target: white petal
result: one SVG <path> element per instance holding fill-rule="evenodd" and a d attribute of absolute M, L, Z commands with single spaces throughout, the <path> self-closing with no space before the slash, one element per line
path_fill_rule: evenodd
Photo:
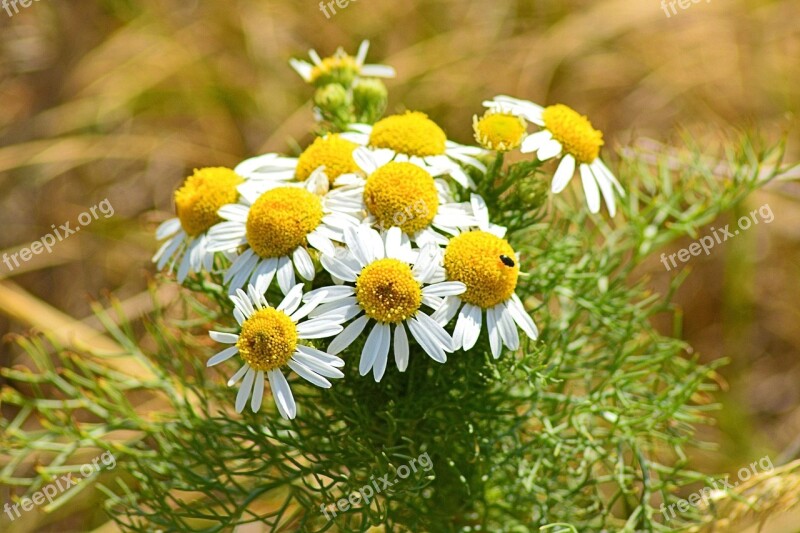
<path fill-rule="evenodd" d="M 440 249 L 434 244 L 427 244 L 419 251 L 419 255 L 412 269 L 412 273 L 415 279 L 424 282 L 429 281 L 435 273 L 440 261 Z"/>
<path fill-rule="evenodd" d="M 208 250 L 213 252 L 218 251 L 225 252 L 232 251 L 242 244 L 246 244 L 246 226 L 238 222 L 233 222 L 228 221 L 221 222 L 213 226 L 208 232 L 209 241 Z"/>
<path fill-rule="evenodd" d="M 309 63 L 292 58 L 289 61 L 291 67 L 300 75 L 302 79 L 308 82 L 311 80 L 311 76 L 313 68 Z"/>
<path fill-rule="evenodd" d="M 229 359 L 238 353 L 238 346 L 232 346 L 216 354 L 210 358 L 207 362 L 207 367 L 213 366 Z"/>
<path fill-rule="evenodd" d="M 301 363 L 321 376 L 332 378 L 341 378 L 345 375 L 337 368 L 327 364 L 314 357 L 309 356 L 301 352 L 298 351 L 293 354 L 293 359 Z"/>
<path fill-rule="evenodd" d="M 255 307 L 259 310 L 269 306 L 264 296 L 263 292 L 259 293 L 255 286 L 250 283 L 247 288 L 247 294 L 250 300 Z"/>
<path fill-rule="evenodd" d="M 229 221 L 238 222 L 242 224 L 246 224 L 249 213 L 249 207 L 241 204 L 228 204 L 221 207 L 218 211 L 218 215 L 222 218 Z"/>
<path fill-rule="evenodd" d="M 435 320 L 441 325 L 443 326 L 449 323 L 457 313 L 461 304 L 461 299 L 455 296 L 451 296 L 444 299 L 444 300 L 430 317 Z"/>
<path fill-rule="evenodd" d="M 315 271 L 311 257 L 303 246 L 299 246 L 293 253 L 293 259 L 295 267 L 302 278 L 310 281 L 314 279 Z"/>
<path fill-rule="evenodd" d="M 600 195 L 597 183 L 588 165 L 582 163 L 579 168 L 584 191 L 589 209 L 590 212 L 594 214 L 598 213 L 600 209 Z"/>
<path fill-rule="evenodd" d="M 157 263 L 157 267 L 160 271 L 168 261 L 172 258 L 176 251 L 184 242 L 186 236 L 182 231 L 180 233 L 165 242 L 154 256 L 152 260 Z"/>
<path fill-rule="evenodd" d="M 304 345 L 298 345 L 296 350 L 303 355 L 313 358 L 328 366 L 335 367 L 342 367 L 346 364 L 341 358 L 323 351 Z"/>
<path fill-rule="evenodd" d="M 235 403 L 235 409 L 237 413 L 241 413 L 243 410 L 252 391 L 252 387 L 254 382 L 256 372 L 251 368 L 249 368 L 238 391 Z"/>
<path fill-rule="evenodd" d="M 361 309 L 355 296 L 351 296 L 321 305 L 315 309 L 311 315 L 313 317 L 318 317 L 332 315 L 339 317 L 348 315 L 355 316 Z M 352 310 L 353 307 L 355 311 Z"/>
<path fill-rule="evenodd" d="M 156 240 L 162 240 L 172 235 L 181 229 L 180 219 L 176 218 L 172 218 L 165 221 L 159 225 L 156 231 Z"/>
<path fill-rule="evenodd" d="M 233 313 L 235 318 L 240 326 L 246 321 L 246 318 L 242 312 L 239 308 L 234 308 L 234 312 Z"/>
<path fill-rule="evenodd" d="M 352 227 L 344 228 L 344 240 L 350 252 L 356 259 L 361 267 L 368 265 L 373 259 L 373 254 L 369 251 L 367 243 L 364 242 L 359 234 L 358 228 Z"/>
<path fill-rule="evenodd" d="M 317 308 L 319 304 L 323 297 L 322 293 L 315 296 L 316 297 L 307 302 L 301 307 L 290 315 L 291 320 L 296 323 L 310 314 Z"/>
<path fill-rule="evenodd" d="M 621 197 L 625 197 L 625 193 L 623 189 L 614 175 L 603 162 L 603 161 L 598 158 L 592 163 L 593 168 L 599 168 L 600 170 L 607 179 L 613 183 L 618 192 Z"/>
<path fill-rule="evenodd" d="M 259 259 L 252 249 L 248 249 L 236 258 L 225 273 L 223 280 L 225 282 L 229 282 L 244 270 L 248 276 L 255 266 Z M 239 285 L 239 287 L 233 288 L 231 292 L 235 292 L 235 289 L 240 287 L 244 282 L 243 280 Z"/>
<path fill-rule="evenodd" d="M 248 364 L 244 364 L 232 377 L 228 380 L 227 385 L 229 387 L 238 382 L 247 371 L 250 368 Z"/>
<path fill-rule="evenodd" d="M 552 193 L 559 193 L 565 189 L 574 174 L 576 162 L 574 158 L 571 154 L 566 154 L 560 162 L 552 182 Z"/>
<path fill-rule="evenodd" d="M 502 341 L 497 323 L 497 318 L 493 307 L 486 310 L 487 326 L 489 336 L 491 353 L 495 359 L 499 358 L 502 347 Z"/>
<path fill-rule="evenodd" d="M 285 312 L 288 316 L 295 312 L 302 301 L 303 293 L 303 284 L 301 283 L 293 286 L 286 295 L 276 310 Z"/>
<path fill-rule="evenodd" d="M 506 312 L 506 304 L 501 302 L 494 307 L 495 313 L 497 320 L 497 325 L 503 342 L 511 351 L 519 349 L 519 338 L 516 326 L 510 313 Z"/>
<path fill-rule="evenodd" d="M 533 320 L 527 312 L 518 296 L 513 293 L 510 300 L 506 302 L 509 311 L 512 317 L 517 324 L 530 338 L 535 340 L 538 336 L 538 330 Z"/>
<path fill-rule="evenodd" d="M 251 403 L 251 408 L 253 412 L 258 412 L 261 406 L 265 387 L 264 381 L 264 372 L 259 370 L 256 374 L 255 382 L 253 388 Z"/>
<path fill-rule="evenodd" d="M 412 335 L 417 341 L 423 349 L 431 358 L 440 363 L 445 363 L 447 359 L 444 349 L 431 333 L 414 318 L 406 321 Z"/>
<path fill-rule="evenodd" d="M 392 78 L 396 77 L 396 72 L 393 67 L 385 65 L 368 64 L 361 67 L 361 75 L 365 77 L 388 78 Z"/>
<path fill-rule="evenodd" d="M 228 344 L 235 344 L 238 340 L 238 335 L 231 333 L 220 332 L 214 331 L 209 331 L 210 337 L 217 342 Z"/>
<path fill-rule="evenodd" d="M 428 315 L 420 312 L 415 317 L 420 324 L 426 329 L 447 352 L 451 352 L 455 350 L 453 339 L 449 333 L 439 324 Z"/>
<path fill-rule="evenodd" d="M 276 258 L 270 258 L 268 259 L 262 259 L 253 272 L 250 280 L 259 294 L 265 294 L 276 274 L 278 262 Z"/>
<path fill-rule="evenodd" d="M 356 164 L 368 175 L 372 174 L 377 169 L 379 165 L 377 165 L 370 150 L 364 147 L 358 147 L 353 152 L 352 156 Z"/>
<path fill-rule="evenodd" d="M 356 64 L 363 67 L 369 48 L 370 44 L 369 40 L 363 40 L 360 45 L 356 57 Z"/>
<path fill-rule="evenodd" d="M 613 183 L 600 171 L 595 169 L 594 165 L 589 165 L 590 171 L 598 184 L 608 209 L 610 216 L 614 217 L 616 213 L 616 201 L 613 188 Z"/>
<path fill-rule="evenodd" d="M 230 299 L 234 302 L 235 306 L 239 307 L 240 309 L 246 317 L 250 317 L 255 311 L 253 304 L 247 294 L 241 289 L 237 289 L 235 295 L 230 295 Z"/>
<path fill-rule="evenodd" d="M 365 314 L 351 323 L 338 335 L 334 338 L 328 347 L 327 352 L 334 355 L 339 353 L 350 345 L 363 331 L 369 319 Z"/>
<path fill-rule="evenodd" d="M 400 372 L 404 372 L 407 368 L 409 360 L 409 345 L 406 331 L 402 323 L 398 323 L 394 332 L 394 356 L 397 367 Z"/>
<path fill-rule="evenodd" d="M 287 294 L 295 284 L 294 268 L 292 262 L 289 257 L 283 256 L 278 259 L 277 275 L 279 287 L 284 294 Z"/>
<path fill-rule="evenodd" d="M 370 258 L 370 262 L 385 257 L 385 245 L 378 232 L 370 227 L 365 225 L 363 225 L 358 228 L 358 233 L 359 237 L 363 242 L 368 251 L 367 253 Z"/>
<path fill-rule="evenodd" d="M 288 419 L 293 419 L 296 415 L 296 405 L 289 385 L 284 376 L 280 370 L 273 370 L 268 373 L 269 381 L 276 404 L 282 417 Z"/>
<path fill-rule="evenodd" d="M 314 49 L 310 49 L 309 52 L 309 57 L 311 58 L 315 65 L 319 65 L 322 64 L 322 60 L 318 53 Z"/>
<path fill-rule="evenodd" d="M 390 331 L 389 326 L 380 323 L 376 323 L 368 336 L 362 351 L 359 366 L 359 371 L 362 376 L 366 375 L 372 368 L 377 358 L 382 354 L 384 358 L 388 352 L 390 339 Z"/>
<path fill-rule="evenodd" d="M 423 288 L 422 293 L 427 296 L 454 296 L 462 294 L 466 291 L 466 285 L 461 282 L 451 281 L 449 282 L 442 282 L 430 285 Z"/>
<path fill-rule="evenodd" d="M 373 377 L 376 382 L 380 382 L 385 372 L 388 361 L 388 357 L 391 341 L 391 330 L 389 325 L 384 325 L 386 329 L 384 334 L 385 342 L 382 346 L 376 357 L 372 367 Z"/>
<path fill-rule="evenodd" d="M 482 324 L 482 308 L 471 304 L 466 304 L 459 314 L 459 318 L 454 333 L 454 338 L 460 335 L 461 341 L 461 345 L 464 350 L 469 350 L 474 347 L 480 335 Z M 459 323 L 462 326 L 459 328 Z"/>
<path fill-rule="evenodd" d="M 562 146 L 557 140 L 551 139 L 543 144 L 539 149 L 537 155 L 539 160 L 544 161 L 549 159 L 558 155 L 562 152 Z"/>
<path fill-rule="evenodd" d="M 293 359 L 290 359 L 287 364 L 293 370 L 302 378 L 319 387 L 324 388 L 330 388 L 331 384 L 328 380 L 318 374 L 297 360 Z"/>
<path fill-rule="evenodd" d="M 485 200 L 479 195 L 473 193 L 470 196 L 470 202 L 474 216 L 478 223 L 478 225 L 481 229 L 485 230 L 489 223 L 489 212 Z"/>
<path fill-rule="evenodd" d="M 526 137 L 523 141 L 520 147 L 520 151 L 523 153 L 529 153 L 537 151 L 546 143 L 552 139 L 552 134 L 546 130 L 542 130 Z"/>
<path fill-rule="evenodd" d="M 329 256 L 323 255 L 320 259 L 323 266 L 330 274 L 342 280 L 349 282 L 355 282 L 356 278 L 356 273 L 346 264 L 340 260 Z"/>
<path fill-rule="evenodd" d="M 403 232 L 399 227 L 393 226 L 386 232 L 385 239 L 386 256 L 390 258 L 402 260 L 404 257 L 404 251 L 402 245 L 402 240 Z"/>
<path fill-rule="evenodd" d="M 331 240 L 315 231 L 313 231 L 307 235 L 308 244 L 322 253 L 331 256 L 335 255 L 335 249 Z"/>
<path fill-rule="evenodd" d="M 340 322 L 324 318 L 318 318 L 305 321 L 296 325 L 297 329 L 298 337 L 302 339 L 316 339 L 330 337 L 338 334 L 343 331 Z"/>
<path fill-rule="evenodd" d="M 354 287 L 350 286 L 327 286 L 307 292 L 303 297 L 304 301 L 309 301 L 321 295 L 320 303 L 327 303 L 342 299 L 354 295 L 355 291 Z"/>
<path fill-rule="evenodd" d="M 179 283 L 183 283 L 190 271 L 191 261 L 191 256 L 195 247 L 197 246 L 197 239 L 193 239 L 188 248 L 184 253 L 177 275 L 177 279 Z"/>

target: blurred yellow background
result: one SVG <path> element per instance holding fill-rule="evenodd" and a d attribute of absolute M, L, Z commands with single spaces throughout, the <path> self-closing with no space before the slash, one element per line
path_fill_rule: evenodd
<path fill-rule="evenodd" d="M 788 131 L 790 160 L 798 160 L 800 84 L 800 5 L 796 0 L 715 0 L 697 3 L 668 16 L 659 0 L 558 1 L 554 0 L 356 0 L 326 17 L 317 1 L 195 0 L 96 0 L 92 2 L 35 2 L 12 16 L 0 9 L 0 254 L 14 252 L 37 239 L 107 198 L 115 212 L 12 270 L 0 263 L 0 268 L 0 332 L 24 333 L 32 327 L 90 331 L 99 327 L 90 310 L 90 302 L 112 291 L 132 316 L 148 312 L 149 298 L 143 291 L 154 272 L 149 259 L 157 248 L 152 229 L 172 212 L 172 192 L 195 166 L 233 165 L 248 156 L 268 151 L 295 151 L 307 142 L 313 123 L 309 101 L 311 91 L 288 65 L 289 57 L 306 58 L 309 47 L 329 55 L 340 45 L 353 54 L 363 38 L 372 41 L 368 62 L 394 65 L 399 77 L 389 81 L 390 110 L 419 109 L 434 117 L 455 141 L 471 142 L 471 115 L 480 112 L 482 99 L 503 93 L 547 104 L 562 102 L 589 116 L 605 133 L 607 154 L 651 139 L 671 145 L 683 130 L 710 144 L 720 129 L 756 128 L 773 141 Z M 710 472 L 734 471 L 767 453 L 777 462 L 800 457 L 800 209 L 797 183 L 777 183 L 751 198 L 742 213 L 768 202 L 776 217 L 686 266 L 693 272 L 677 295 L 683 315 L 682 334 L 707 361 L 726 356 L 733 362 L 721 371 L 726 387 L 718 427 L 702 429 L 705 438 L 719 443 L 719 450 L 698 455 L 699 469 Z M 656 260 L 643 273 L 659 291 L 673 275 Z M 15 363 L 20 354 L 6 341 L 0 348 L 4 367 Z"/>

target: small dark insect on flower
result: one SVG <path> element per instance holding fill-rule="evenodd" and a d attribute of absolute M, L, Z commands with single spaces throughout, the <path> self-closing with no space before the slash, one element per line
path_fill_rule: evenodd
<path fill-rule="evenodd" d="M 509 267 L 513 267 L 516 265 L 515 264 L 514 260 L 505 255 L 500 255 L 500 259 L 504 265 L 505 265 Z"/>

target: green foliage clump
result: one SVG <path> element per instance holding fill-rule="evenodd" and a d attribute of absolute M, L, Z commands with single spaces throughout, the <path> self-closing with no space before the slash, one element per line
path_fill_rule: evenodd
<path fill-rule="evenodd" d="M 90 449 L 108 449 L 116 455 L 121 471 L 103 486 L 108 514 L 126 531 L 226 531 L 238 524 L 263 521 L 278 531 L 363 531 L 382 524 L 386 531 L 667 531 L 694 518 L 689 514 L 667 525 L 658 509 L 679 487 L 705 478 L 687 467 L 686 449 L 703 445 L 694 438 L 697 426 L 711 421 L 714 365 L 700 365 L 683 341 L 660 334 L 651 324 L 654 316 L 673 313 L 669 298 L 685 274 L 676 275 L 669 294 L 656 294 L 636 270 L 665 244 L 681 235 L 692 235 L 781 171 L 779 164 L 765 177 L 763 170 L 774 154 L 744 138 L 726 156 L 726 175 L 695 146 L 677 171 L 668 160 L 632 153 L 623 156 L 618 172 L 627 191 L 615 220 L 587 213 L 581 198 L 548 195 L 548 181 L 540 162 L 507 163 L 500 155 L 489 161 L 487 175 L 473 175 L 496 223 L 509 227 L 508 238 L 523 262 L 517 291 L 534 316 L 542 335 L 535 341 L 525 339 L 519 351 L 492 359 L 485 332 L 473 350 L 453 353 L 443 366 L 424 356 L 412 357 L 405 374 L 390 369 L 380 384 L 358 375 L 356 360 L 363 338 L 346 351 L 345 378 L 326 390 L 292 383 L 300 413 L 295 420 L 284 420 L 268 407 L 258 413 L 232 414 L 232 390 L 224 385 L 228 373 L 204 368 L 215 347 L 206 341 L 206 330 L 233 328 L 232 307 L 217 276 L 189 278 L 177 301 L 146 316 L 143 331 L 99 313 L 110 334 L 128 356 L 152 372 L 152 378 L 134 378 L 105 365 L 113 356 L 82 354 L 33 339 L 19 339 L 34 365 L 31 369 L 4 368 L 1 373 L 12 384 L 3 390 L 2 401 L 16 410 L 16 416 L 3 422 L 3 447 L 12 459 L 0 473 L 0 480 L 32 493 Z M 324 86 L 315 97 L 335 132 L 341 105 L 352 106 L 366 88 L 343 91 Z M 396 483 L 373 499 L 327 517 L 321 511 L 385 475 Z M 432 466 L 397 480 L 398 469 L 426 453 Z M 29 477 L 18 470 L 33 457 L 48 464 Z M 67 491 L 52 509 L 75 496 Z M 142 411 L 141 405 L 155 405 L 158 409 Z"/>

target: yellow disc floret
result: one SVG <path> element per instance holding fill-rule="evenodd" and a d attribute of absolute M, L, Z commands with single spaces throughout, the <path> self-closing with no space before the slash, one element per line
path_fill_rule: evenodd
<path fill-rule="evenodd" d="M 405 162 L 391 162 L 379 168 L 368 177 L 364 190 L 364 201 L 370 213 L 375 216 L 379 225 L 387 229 L 392 226 L 397 226 L 410 236 L 430 225 L 438 211 L 438 193 L 432 176 L 425 170 L 414 164 Z"/>
<path fill-rule="evenodd" d="M 444 262 L 447 280 L 464 282 L 468 290 L 458 296 L 464 301 L 484 309 L 492 307 L 510 298 L 515 289 L 519 273 L 519 267 L 514 251 L 507 241 L 490 233 L 482 231 L 472 231 L 455 236 L 445 249 Z"/>
<path fill-rule="evenodd" d="M 370 134 L 369 145 L 376 148 L 388 148 L 403 154 L 422 157 L 437 155 L 441 155 L 445 153 L 447 137 L 443 130 L 424 113 L 410 111 L 403 114 L 389 116 L 375 123 Z"/>
<path fill-rule="evenodd" d="M 387 258 L 374 261 L 363 268 L 356 282 L 356 299 L 367 315 L 379 322 L 396 324 L 404 321 L 415 314 L 421 305 L 422 298 L 421 285 L 414 278 L 409 265 L 396 259 Z"/>
<path fill-rule="evenodd" d="M 355 78 L 360 72 L 360 68 L 355 58 L 340 51 L 333 56 L 322 59 L 321 63 L 314 66 L 311 72 L 309 81 L 319 86 L 332 83 L 349 86 Z"/>
<path fill-rule="evenodd" d="M 513 114 L 488 111 L 480 118 L 473 116 L 473 126 L 475 138 L 481 146 L 490 150 L 505 152 L 517 148 L 521 143 L 527 130 L 527 125 L 524 119 Z"/>
<path fill-rule="evenodd" d="M 248 364 L 251 368 L 257 371 L 269 371 L 283 367 L 292 356 L 297 345 L 298 336 L 295 324 L 284 312 L 271 308 L 265 308 L 257 311 L 244 322 L 236 345 L 240 355 Z"/>
<path fill-rule="evenodd" d="M 581 115 L 566 105 L 558 104 L 544 109 L 542 118 L 548 131 L 552 134 L 553 138 L 562 144 L 565 151 L 575 157 L 579 163 L 591 163 L 598 157 L 601 146 L 604 144 L 602 132 L 593 128 L 591 123 L 586 116 Z"/>
<path fill-rule="evenodd" d="M 323 137 L 319 137 L 299 156 L 295 175 L 297 180 L 304 181 L 310 176 L 312 172 L 321 166 L 325 166 L 325 173 L 331 185 L 341 174 L 358 172 L 359 168 L 356 164 L 352 155 L 357 145 L 352 142 L 342 138 L 337 133 Z"/>
<path fill-rule="evenodd" d="M 249 245 L 257 255 L 263 258 L 279 257 L 289 255 L 298 247 L 306 243 L 306 236 L 319 225 L 323 217 L 322 203 L 319 197 L 301 188 L 291 187 L 280 187 L 268 191 L 261 195 L 251 207 L 246 222 L 246 237 Z"/>
<path fill-rule="evenodd" d="M 187 178 L 182 187 L 175 191 L 174 196 L 177 215 L 185 232 L 192 237 L 199 235 L 221 220 L 217 213 L 223 205 L 235 203 L 238 197 L 237 186 L 244 180 L 231 169 L 220 167 L 212 167 L 195 170 L 193 175 Z"/>

